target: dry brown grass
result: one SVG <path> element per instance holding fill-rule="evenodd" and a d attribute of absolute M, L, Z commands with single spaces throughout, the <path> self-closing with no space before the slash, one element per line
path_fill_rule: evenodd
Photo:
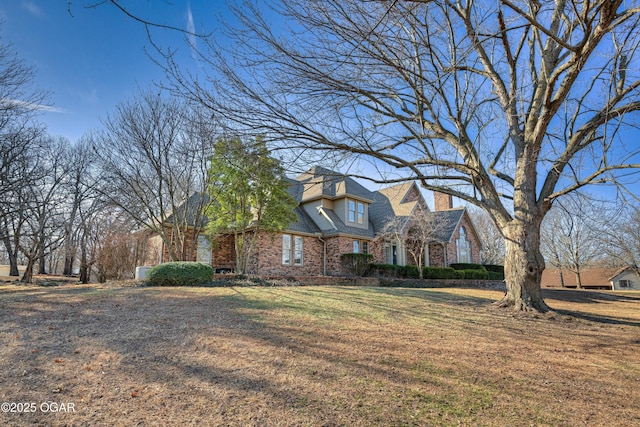
<path fill-rule="evenodd" d="M 546 316 L 519 315 L 490 306 L 502 296 L 499 291 L 463 289 L 411 289 L 312 287 L 248 288 L 147 288 L 67 285 L 55 287 L 25 287 L 0 285 L 0 331 L 2 368 L 0 375 L 0 402 L 36 402 L 37 412 L 0 414 L 2 425 L 106 426 L 111 425 L 146 426 L 160 425 L 301 426 L 477 425 L 496 426 L 640 426 L 640 293 L 545 290 L 548 303 L 558 311 Z M 41 403 L 72 403 L 75 412 L 43 413 Z"/>

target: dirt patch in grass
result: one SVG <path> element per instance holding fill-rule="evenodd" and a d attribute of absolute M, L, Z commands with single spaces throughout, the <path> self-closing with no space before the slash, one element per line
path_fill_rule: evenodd
<path fill-rule="evenodd" d="M 0 401 L 17 404 L 0 414 L 1 425 L 50 425 L 54 426 L 115 425 L 146 426 L 160 425 L 301 426 L 475 425 L 498 426 L 587 426 L 640 425 L 640 293 L 545 290 L 546 300 L 557 311 L 548 315 L 523 315 L 491 307 L 503 294 L 493 290 L 308 287 L 242 288 L 155 288 L 88 285 L 63 285 L 52 287 L 0 285 L 0 352 L 3 368 L 0 372 Z"/>

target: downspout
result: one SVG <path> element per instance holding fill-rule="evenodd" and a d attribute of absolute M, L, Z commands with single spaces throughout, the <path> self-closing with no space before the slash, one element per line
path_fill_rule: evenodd
<path fill-rule="evenodd" d="M 321 234 L 319 234 L 318 239 L 323 245 L 323 276 L 326 276 L 327 250 L 327 248 L 326 241 L 323 239 Z"/>
<path fill-rule="evenodd" d="M 447 255 L 447 247 L 446 243 L 443 242 L 442 244 L 443 248 L 443 255 L 444 263 L 444 267 L 446 267 L 448 266 Z"/>

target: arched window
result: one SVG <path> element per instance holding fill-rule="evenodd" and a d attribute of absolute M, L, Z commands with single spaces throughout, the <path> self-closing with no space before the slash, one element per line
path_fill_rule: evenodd
<path fill-rule="evenodd" d="M 456 239 L 457 255 L 457 263 L 471 263 L 471 251 L 470 244 L 467 238 L 465 227 L 461 227 L 458 239 Z"/>

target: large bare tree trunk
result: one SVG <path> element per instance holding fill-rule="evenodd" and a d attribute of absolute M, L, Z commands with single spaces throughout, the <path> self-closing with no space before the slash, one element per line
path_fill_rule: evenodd
<path fill-rule="evenodd" d="M 30 284 L 33 283 L 33 270 L 35 262 L 35 258 L 29 258 L 25 270 L 21 279 L 21 282 Z"/>
<path fill-rule="evenodd" d="M 529 225 L 522 222 L 511 224 L 506 235 L 505 278 L 507 291 L 503 299 L 497 303 L 501 307 L 512 307 L 516 310 L 545 312 L 550 310 L 542 297 L 541 288 L 541 280 L 545 265 L 544 258 L 539 248 L 540 234 L 539 225 Z"/>
<path fill-rule="evenodd" d="M 582 289 L 583 287 L 582 285 L 581 274 L 579 270 L 578 269 L 575 273 L 576 277 L 576 285 L 577 289 Z"/>

